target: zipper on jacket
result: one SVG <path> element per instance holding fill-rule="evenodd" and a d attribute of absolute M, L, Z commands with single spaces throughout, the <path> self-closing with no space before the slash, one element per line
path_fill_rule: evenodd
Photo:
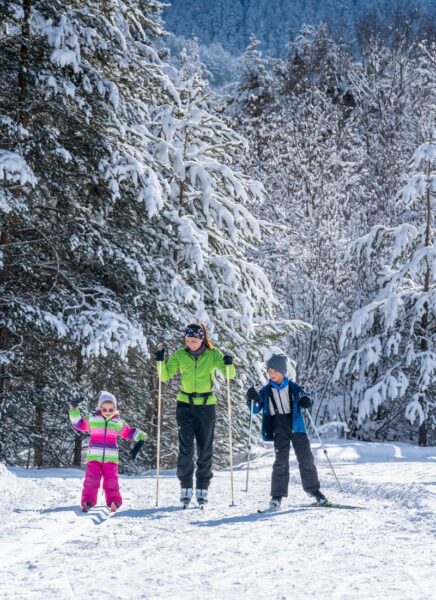
<path fill-rule="evenodd" d="M 105 421 L 105 425 L 104 438 L 103 442 L 104 444 L 102 458 L 102 463 L 104 463 L 105 453 L 106 446 L 105 445 L 106 440 L 107 428 L 109 420 L 104 419 Z"/>
<path fill-rule="evenodd" d="M 204 351 L 201 355 L 197 357 L 193 356 L 193 357 L 195 361 L 195 373 L 194 384 L 195 390 L 194 388 L 194 393 L 197 393 L 197 368 L 199 359 L 204 355 L 206 351 Z"/>
<path fill-rule="evenodd" d="M 185 350 L 192 360 L 194 360 L 194 391 L 191 393 L 201 393 L 197 391 L 197 369 L 198 363 L 201 358 L 206 355 L 207 349 L 200 356 L 196 357 L 190 353 L 186 348 Z M 210 392 L 212 396 L 212 380 L 211 382 L 211 388 Z M 184 392 L 182 393 L 188 394 L 188 392 Z"/>

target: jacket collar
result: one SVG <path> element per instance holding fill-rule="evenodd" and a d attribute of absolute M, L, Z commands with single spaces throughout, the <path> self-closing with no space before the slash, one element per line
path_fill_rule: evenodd
<path fill-rule="evenodd" d="M 286 376 L 280 385 L 274 382 L 270 379 L 269 381 L 269 385 L 273 388 L 277 390 L 282 390 L 288 386 L 289 384 L 289 380 Z"/>
<path fill-rule="evenodd" d="M 204 354 L 207 349 L 206 345 L 203 343 L 197 351 L 191 351 L 189 348 L 185 347 L 186 352 L 191 356 L 197 359 Z"/>

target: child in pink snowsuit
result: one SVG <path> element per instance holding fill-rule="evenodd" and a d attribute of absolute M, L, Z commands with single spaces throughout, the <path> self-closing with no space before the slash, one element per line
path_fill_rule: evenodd
<path fill-rule="evenodd" d="M 117 402 L 114 395 L 106 391 L 102 391 L 99 397 L 96 412 L 84 417 L 77 406 L 70 406 L 69 416 L 74 429 L 84 432 L 90 432 L 90 440 L 86 458 L 87 465 L 81 501 L 82 511 L 87 513 L 90 508 L 96 504 L 101 478 L 103 478 L 103 487 L 107 505 L 113 513 L 122 503 L 122 498 L 119 490 L 118 477 L 118 452 L 117 439 L 118 435 L 128 440 L 135 441 L 145 440 L 148 436 L 138 429 L 129 426 L 120 416 L 117 410 Z"/>

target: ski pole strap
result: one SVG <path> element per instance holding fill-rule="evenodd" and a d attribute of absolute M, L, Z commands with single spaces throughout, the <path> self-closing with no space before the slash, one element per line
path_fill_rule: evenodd
<path fill-rule="evenodd" d="M 194 403 L 194 398 L 202 398 L 203 400 L 203 406 L 206 405 L 207 401 L 210 396 L 212 396 L 212 392 L 202 393 L 188 393 L 181 391 L 181 393 L 189 398 L 189 402 L 193 407 Z"/>

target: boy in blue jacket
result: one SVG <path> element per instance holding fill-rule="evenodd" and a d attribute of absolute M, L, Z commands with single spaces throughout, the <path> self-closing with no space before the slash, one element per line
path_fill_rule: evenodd
<path fill-rule="evenodd" d="M 279 508 L 283 497 L 287 497 L 289 480 L 289 454 L 291 441 L 298 462 L 303 489 L 311 496 L 315 498 L 319 505 L 325 505 L 328 501 L 321 491 L 316 467 L 314 461 L 301 412 L 301 408 L 310 408 L 312 403 L 303 388 L 287 378 L 287 356 L 280 354 L 273 354 L 267 362 L 267 373 L 270 381 L 258 393 L 254 387 L 250 387 L 247 392 L 247 401 L 249 408 L 253 405 L 253 414 L 263 411 L 262 426 L 262 436 L 265 441 L 274 441 L 275 459 L 272 472 L 270 508 Z"/>

